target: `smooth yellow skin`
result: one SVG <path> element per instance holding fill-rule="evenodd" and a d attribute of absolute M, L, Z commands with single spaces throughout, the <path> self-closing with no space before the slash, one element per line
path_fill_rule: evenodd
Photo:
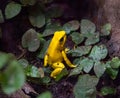
<path fill-rule="evenodd" d="M 65 31 L 56 31 L 54 34 L 54 35 L 47 50 L 46 54 L 44 58 L 44 66 L 47 67 L 45 66 L 49 65 L 54 69 L 51 74 L 50 76 L 54 78 L 56 78 L 56 74 L 57 76 L 65 67 L 63 63 L 61 62 L 64 60 L 68 66 L 72 68 L 77 67 L 71 63 L 69 59 L 68 59 L 66 54 L 65 51 L 66 50 L 64 46 L 66 41 L 66 35 Z"/>

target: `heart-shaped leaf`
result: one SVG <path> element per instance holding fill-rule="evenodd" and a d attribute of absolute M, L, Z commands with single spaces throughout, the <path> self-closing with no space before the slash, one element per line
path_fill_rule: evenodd
<path fill-rule="evenodd" d="M 29 19 L 31 24 L 35 27 L 41 28 L 42 27 L 45 25 L 45 16 L 41 9 L 40 5 L 36 5 L 38 6 L 34 6 L 36 7 L 32 9 L 29 11 Z"/>
<path fill-rule="evenodd" d="M 85 75 L 80 75 L 77 82 L 74 87 L 74 92 L 75 98 L 81 98 L 79 97 L 84 98 L 96 98 L 96 86 L 98 83 L 99 79 L 94 76 L 91 76 L 87 74 Z"/>
<path fill-rule="evenodd" d="M 68 22 L 63 25 L 63 30 L 65 30 L 68 35 L 71 31 L 75 31 L 79 29 L 80 25 L 79 21 L 76 20 L 72 20 Z"/>
<path fill-rule="evenodd" d="M 14 61 L 9 62 L 9 66 L 7 67 L 3 73 L 4 78 L 3 76 L 3 82 L 1 84 L 3 90 L 6 94 L 10 94 L 16 91 L 17 90 L 19 90 L 23 85 L 25 81 L 25 75 L 21 65 L 20 66 L 20 62 L 19 64 L 16 60 L 12 60 Z"/>
<path fill-rule="evenodd" d="M 108 52 L 108 51 L 105 45 L 98 45 L 100 46 L 95 46 L 93 47 L 91 52 L 89 56 L 91 58 L 95 61 L 97 60 L 98 61 L 103 59 L 107 56 Z"/>
<path fill-rule="evenodd" d="M 77 75 L 81 73 L 83 68 L 84 67 L 80 65 L 81 60 L 82 59 L 78 58 L 76 59 L 75 59 L 73 63 L 77 66 L 76 67 L 70 71 L 69 77 L 70 76 Z"/>
<path fill-rule="evenodd" d="M 119 69 L 118 68 L 116 69 L 117 68 L 112 68 L 111 65 L 111 61 L 107 61 L 106 64 L 106 71 L 107 73 L 113 80 L 116 79 L 117 75 L 118 75 Z"/>
<path fill-rule="evenodd" d="M 47 26 L 43 33 L 43 35 L 44 37 L 52 35 L 57 31 L 62 30 L 62 26 L 61 28 L 60 24 L 56 24 L 58 23 L 54 24 L 56 23 L 52 24 L 51 24 Z"/>
<path fill-rule="evenodd" d="M 78 66 L 76 67 L 70 71 L 69 77 L 70 76 L 72 76 L 80 74 L 82 71 L 82 67 L 80 66 Z"/>
<path fill-rule="evenodd" d="M 100 35 L 103 36 L 108 36 L 110 34 L 111 28 L 112 28 L 110 23 L 108 23 L 102 26 Z"/>
<path fill-rule="evenodd" d="M 49 6 L 47 9 L 46 16 L 50 18 L 57 18 L 61 16 L 62 16 L 63 12 L 63 10 L 60 5 L 54 5 L 56 4 Z"/>
<path fill-rule="evenodd" d="M 85 58 L 81 61 L 80 65 L 84 67 L 83 68 L 84 72 L 89 73 L 91 70 L 94 64 L 94 61 L 88 58 Z"/>
<path fill-rule="evenodd" d="M 94 32 L 95 34 L 96 27 L 94 23 L 89 20 L 85 19 L 82 19 L 81 22 L 80 28 L 81 32 L 84 36 L 89 38 L 89 35 L 93 34 Z"/>
<path fill-rule="evenodd" d="M 33 29 L 28 29 L 30 30 L 26 31 L 22 38 L 22 45 L 24 48 L 28 48 L 28 50 L 32 52 L 36 51 L 39 47 L 40 45 L 40 41 L 38 37 L 37 32 Z"/>
<path fill-rule="evenodd" d="M 104 73 L 106 69 L 106 67 L 104 63 L 99 62 L 95 62 L 94 69 L 94 71 L 97 77 L 100 78 Z"/>
<path fill-rule="evenodd" d="M 73 32 L 70 36 L 72 37 L 72 41 L 77 45 L 83 42 L 84 40 L 84 36 L 81 36 L 83 35 L 77 32 Z"/>
<path fill-rule="evenodd" d="M 95 32 L 97 33 L 91 34 L 87 39 L 86 38 L 85 45 L 91 45 L 96 43 L 99 42 L 99 32 Z"/>
<path fill-rule="evenodd" d="M 120 59 L 118 57 L 114 57 L 114 59 L 113 57 L 110 64 L 112 68 L 119 68 L 120 66 Z"/>
<path fill-rule="evenodd" d="M 69 51 L 68 53 L 72 54 L 73 57 L 77 57 L 85 55 L 89 53 L 91 49 L 91 46 L 81 46 L 79 47 L 78 47 Z"/>
<path fill-rule="evenodd" d="M 21 9 L 21 5 L 17 3 L 13 2 L 9 2 L 11 3 L 8 3 L 5 9 L 5 15 L 6 19 L 10 19 L 14 17 L 20 13 Z"/>

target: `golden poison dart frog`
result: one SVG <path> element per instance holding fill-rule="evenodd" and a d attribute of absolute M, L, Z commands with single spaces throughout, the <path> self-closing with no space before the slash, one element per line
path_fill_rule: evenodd
<path fill-rule="evenodd" d="M 54 35 L 46 52 L 44 59 L 44 66 L 50 65 L 48 66 L 50 66 L 54 69 L 51 74 L 50 76 L 54 78 L 56 78 L 57 75 L 61 73 L 61 72 L 65 67 L 63 63 L 61 62 L 64 60 L 68 66 L 72 68 L 76 67 L 75 65 L 71 63 L 69 59 L 68 59 L 66 54 L 64 44 L 65 46 L 66 38 L 66 32 L 64 31 L 56 31 L 54 34 Z"/>

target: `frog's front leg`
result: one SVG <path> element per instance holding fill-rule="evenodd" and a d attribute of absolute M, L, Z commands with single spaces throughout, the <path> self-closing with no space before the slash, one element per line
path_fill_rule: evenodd
<path fill-rule="evenodd" d="M 72 68 L 77 67 L 75 65 L 71 63 L 69 59 L 68 59 L 66 54 L 65 51 L 62 51 L 62 55 L 67 65 Z"/>
<path fill-rule="evenodd" d="M 57 63 L 53 63 L 52 68 L 54 69 L 51 74 L 50 76 L 54 78 L 56 78 L 56 75 L 60 74 L 61 71 L 65 68 L 64 64 L 60 62 L 55 62 Z"/>
<path fill-rule="evenodd" d="M 46 54 L 44 58 L 44 66 L 46 67 L 48 63 L 48 55 Z"/>

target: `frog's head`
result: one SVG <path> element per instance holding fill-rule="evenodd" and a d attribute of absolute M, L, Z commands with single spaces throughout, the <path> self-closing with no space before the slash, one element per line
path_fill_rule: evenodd
<path fill-rule="evenodd" d="M 62 47 L 64 47 L 64 45 L 66 41 L 66 32 L 64 31 L 56 31 L 54 34 L 54 36 L 56 40 L 57 42 L 58 40 L 59 45 Z"/>

